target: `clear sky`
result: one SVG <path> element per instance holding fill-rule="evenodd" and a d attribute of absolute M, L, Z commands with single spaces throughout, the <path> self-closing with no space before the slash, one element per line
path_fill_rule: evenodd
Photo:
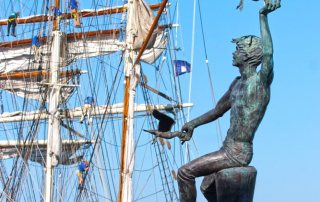
<path fill-rule="evenodd" d="M 285 201 L 296 202 L 304 201 L 313 202 L 320 201 L 319 188 L 320 174 L 318 170 L 320 149 L 319 117 L 320 111 L 319 103 L 320 97 L 319 85 L 320 80 L 319 23 L 320 16 L 319 12 L 320 2 L 315 0 L 308 1 L 282 0 L 282 8 L 269 15 L 269 23 L 274 44 L 274 78 L 271 88 L 271 100 L 263 120 L 255 135 L 254 144 L 254 156 L 251 164 L 257 168 L 258 172 L 254 200 L 258 202 L 281 202 Z M 206 43 L 210 68 L 216 99 L 220 98 L 227 89 L 235 76 L 239 75 L 237 68 L 232 66 L 232 53 L 236 46 L 230 42 L 232 38 L 252 34 L 260 36 L 259 27 L 258 10 L 263 6 L 263 1 L 256 2 L 245 0 L 244 8 L 241 12 L 234 9 L 239 1 L 200 1 Z M 209 86 L 209 79 L 207 75 L 199 15 L 197 15 L 194 64 L 193 71 L 192 101 L 195 105 L 191 111 L 191 119 L 197 117 L 211 108 L 213 104 Z M 218 149 L 221 145 L 221 139 L 218 134 L 214 122 L 205 126 L 197 128 L 193 136 L 197 146 L 197 150 L 193 148 L 193 158 Z M 184 35 L 184 49 L 186 59 L 190 60 L 192 16 L 192 9 L 193 3 L 189 1 L 182 1 L 180 11 L 181 25 Z M 229 126 L 229 113 L 220 119 L 221 130 L 224 138 Z M 198 201 L 205 201 L 200 191 L 198 193 Z M 197 180 L 197 188 L 202 181 Z"/>

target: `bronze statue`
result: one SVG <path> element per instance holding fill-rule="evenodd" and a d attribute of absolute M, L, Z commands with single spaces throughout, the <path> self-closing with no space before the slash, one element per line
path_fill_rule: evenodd
<path fill-rule="evenodd" d="M 273 45 L 268 23 L 267 15 L 280 7 L 280 0 L 273 1 L 267 0 L 265 6 L 259 11 L 261 39 L 252 35 L 245 36 L 232 40 L 236 45 L 236 50 L 233 54 L 233 66 L 239 67 L 240 75 L 233 81 L 228 90 L 218 102 L 215 108 L 185 124 L 182 128 L 181 132 L 173 132 L 147 131 L 159 137 L 168 138 L 179 137 L 181 141 L 189 141 L 192 136 L 194 129 L 201 125 L 214 121 L 230 110 L 230 127 L 220 150 L 207 154 L 192 161 L 181 167 L 178 171 L 178 182 L 181 202 L 191 202 L 196 201 L 195 177 L 205 176 L 201 186 L 201 190 L 208 201 L 217 201 L 215 191 L 215 186 L 211 186 L 215 181 L 215 173 L 227 168 L 247 166 L 251 162 L 253 154 L 253 149 L 252 142 L 256 131 L 260 123 L 263 118 L 270 99 L 270 88 L 273 78 Z M 257 66 L 261 64 L 261 69 L 257 73 Z"/>

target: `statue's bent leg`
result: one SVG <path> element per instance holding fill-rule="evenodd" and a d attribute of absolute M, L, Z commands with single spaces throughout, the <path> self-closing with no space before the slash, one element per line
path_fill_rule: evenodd
<path fill-rule="evenodd" d="M 196 159 L 181 167 L 178 171 L 178 181 L 180 196 L 180 202 L 196 202 L 196 196 L 195 179 L 196 177 L 205 176 L 212 174 L 222 169 L 237 166 L 239 166 L 239 164 L 228 157 L 223 148 L 218 151 L 210 153 Z"/>

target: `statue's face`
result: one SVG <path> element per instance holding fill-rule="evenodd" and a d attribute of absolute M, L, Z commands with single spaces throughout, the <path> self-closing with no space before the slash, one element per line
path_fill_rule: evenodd
<path fill-rule="evenodd" d="M 248 35 L 246 36 L 245 36 L 238 38 L 232 40 L 233 43 L 236 43 L 236 50 L 233 54 L 233 65 L 238 67 L 242 67 L 245 66 L 245 63 L 249 63 L 251 59 L 255 57 L 256 52 L 255 50 L 261 46 L 260 41 L 261 40 L 257 37 L 252 35 Z"/>
<path fill-rule="evenodd" d="M 236 50 L 237 51 L 233 52 L 233 66 L 239 67 L 243 66 L 244 62 L 247 60 L 247 53 L 242 49 L 240 49 L 237 45 Z"/>

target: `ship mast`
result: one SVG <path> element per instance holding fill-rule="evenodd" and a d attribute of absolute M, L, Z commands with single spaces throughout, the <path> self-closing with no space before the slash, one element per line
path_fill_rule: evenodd
<path fill-rule="evenodd" d="M 120 174 L 119 188 L 118 199 L 119 202 L 128 201 L 128 202 L 132 201 L 132 173 L 134 164 L 134 160 L 133 156 L 134 148 L 133 125 L 133 112 L 129 109 L 133 108 L 134 102 L 135 92 L 137 81 L 135 77 L 135 72 L 139 71 L 139 68 L 133 69 L 133 61 L 135 57 L 135 52 L 132 47 L 133 47 L 134 38 L 133 34 L 128 28 L 128 24 L 131 23 L 130 16 L 132 12 L 133 6 L 133 0 L 129 0 L 127 6 L 127 17 L 126 42 L 126 46 L 124 68 L 125 73 L 124 102 L 123 114 L 122 125 L 122 134 L 121 151 Z"/>
<path fill-rule="evenodd" d="M 121 154 L 120 177 L 119 188 L 118 201 L 121 202 L 127 201 L 129 202 L 133 201 L 132 198 L 132 176 L 134 164 L 134 139 L 133 132 L 134 102 L 136 86 L 139 81 L 140 75 L 140 58 L 146 48 L 151 36 L 166 5 L 167 0 L 163 0 L 161 4 L 157 14 L 141 47 L 137 56 L 135 49 L 133 51 L 134 34 L 128 27 L 132 26 L 128 23 L 132 23 L 133 19 L 132 10 L 134 9 L 133 4 L 134 0 L 128 0 L 127 11 L 128 9 L 127 18 L 126 41 L 125 61 L 124 65 L 125 77 L 124 102 L 123 114 L 122 127 L 122 135 Z"/>
<path fill-rule="evenodd" d="M 58 159 L 61 152 L 61 146 L 60 127 L 60 123 L 58 119 L 58 115 L 59 95 L 60 88 L 58 82 L 60 58 L 62 33 L 59 29 L 59 22 L 56 20 L 54 20 L 53 25 L 53 41 L 51 51 L 51 57 L 50 80 L 50 84 L 52 87 L 49 93 L 48 103 L 49 111 L 48 130 L 47 134 L 48 134 L 46 167 L 45 188 L 45 202 L 51 202 L 53 199 L 53 173 L 54 167 L 58 165 Z M 55 0 L 55 7 L 59 10 L 60 0 Z"/>

